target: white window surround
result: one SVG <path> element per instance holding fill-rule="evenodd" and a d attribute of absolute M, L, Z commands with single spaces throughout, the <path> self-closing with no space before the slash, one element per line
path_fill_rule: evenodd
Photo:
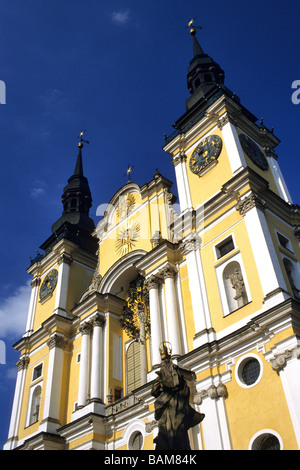
<path fill-rule="evenodd" d="M 25 424 L 25 428 L 31 425 L 30 420 L 31 416 L 32 402 L 35 390 L 39 387 L 41 388 L 41 393 L 42 391 L 42 385 L 43 381 L 41 380 L 40 380 L 30 388 L 28 401 L 27 408 L 26 419 Z M 32 424 L 34 424 L 33 422 Z"/>
<path fill-rule="evenodd" d="M 242 274 L 247 296 L 248 303 L 252 301 L 250 291 L 246 275 L 243 264 L 242 258 L 240 252 L 235 250 L 232 254 L 232 256 L 227 256 L 225 261 L 220 263 L 221 259 L 218 260 L 219 262 L 217 266 L 215 266 L 215 270 L 218 284 L 221 301 L 223 313 L 224 317 L 232 313 L 229 309 L 225 288 L 223 280 L 223 273 L 225 269 L 228 264 L 234 261 L 239 263 Z M 241 308 L 243 307 L 238 307 Z"/>
<path fill-rule="evenodd" d="M 32 375 L 32 382 L 34 382 L 38 380 L 42 380 L 41 379 L 43 376 L 44 366 L 44 362 L 42 362 L 38 364 L 33 368 Z M 35 378 L 34 377 L 36 369 L 38 368 L 41 367 L 41 374 Z"/>
<path fill-rule="evenodd" d="M 243 388 L 248 389 L 253 387 L 257 385 L 260 381 L 262 377 L 263 373 L 263 363 L 260 357 L 257 355 L 253 353 L 249 353 L 249 354 L 244 355 L 237 361 L 235 369 L 235 378 L 238 384 Z M 259 362 L 260 366 L 260 372 L 258 377 L 255 382 L 249 385 L 245 384 L 240 378 L 240 374 L 242 370 L 243 366 L 249 359 L 255 359 Z"/>
<path fill-rule="evenodd" d="M 273 435 L 278 439 L 280 446 L 280 450 L 283 450 L 284 446 L 283 445 L 283 441 L 280 435 L 275 431 L 271 429 L 263 429 L 254 434 L 249 443 L 248 450 L 252 450 L 254 442 L 261 436 L 265 434 L 269 434 Z"/>
<path fill-rule="evenodd" d="M 218 247 L 223 244 L 227 239 L 228 241 L 231 236 L 234 248 L 230 251 L 236 250 L 237 244 L 236 246 L 235 236 L 233 232 L 228 234 L 221 240 L 214 244 L 213 249 L 214 250 L 215 262 L 218 263 L 222 262 L 222 260 L 225 256 L 229 255 L 230 252 L 220 257 L 218 257 L 219 255 Z"/>
<path fill-rule="evenodd" d="M 134 419 L 128 425 L 125 429 L 120 443 L 120 447 L 124 445 L 126 445 L 129 450 L 130 450 L 130 445 L 133 437 L 136 432 L 140 432 L 142 435 L 143 440 L 141 449 L 142 447 L 143 449 L 145 438 L 145 424 L 143 420 L 139 419 Z"/>
<path fill-rule="evenodd" d="M 294 253 L 294 251 L 292 245 L 292 244 L 289 238 L 281 233 L 282 232 L 276 231 L 276 235 L 279 243 L 279 246 L 284 248 L 289 251 L 289 252 Z M 284 246 L 282 242 L 284 240 L 285 240 L 286 240 L 286 244 Z"/>

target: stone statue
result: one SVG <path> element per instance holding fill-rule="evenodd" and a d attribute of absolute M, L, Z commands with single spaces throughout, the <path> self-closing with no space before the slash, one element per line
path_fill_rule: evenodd
<path fill-rule="evenodd" d="M 157 373 L 158 376 L 152 387 L 152 395 L 156 398 L 155 403 L 155 419 L 158 423 L 159 432 L 154 441 L 156 445 L 155 450 L 191 450 L 188 435 L 188 429 L 198 424 L 204 419 L 205 415 L 197 412 L 189 405 L 190 390 L 187 381 L 195 381 L 195 373 L 181 368 L 173 363 L 171 356 L 171 349 L 169 343 L 163 342 L 160 348 L 160 351 L 162 360 L 160 369 Z"/>

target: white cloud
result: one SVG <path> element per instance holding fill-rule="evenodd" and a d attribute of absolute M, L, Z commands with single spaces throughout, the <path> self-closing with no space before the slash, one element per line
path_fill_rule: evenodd
<path fill-rule="evenodd" d="M 47 184 L 44 181 L 40 180 L 36 180 L 33 185 L 31 189 L 30 194 L 32 198 L 37 198 L 43 194 L 45 193 Z"/>
<path fill-rule="evenodd" d="M 0 338 L 4 339 L 8 337 L 21 337 L 25 332 L 27 316 L 31 291 L 30 282 L 29 282 L 24 286 L 19 286 L 12 295 L 1 301 L 0 306 Z"/>
<path fill-rule="evenodd" d="M 124 24 L 128 22 L 129 20 L 129 10 L 125 10 L 127 11 L 121 11 L 113 12 L 112 15 L 112 22 L 116 24 Z"/>

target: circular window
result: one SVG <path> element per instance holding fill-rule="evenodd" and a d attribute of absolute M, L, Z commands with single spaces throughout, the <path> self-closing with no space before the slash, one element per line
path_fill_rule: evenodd
<path fill-rule="evenodd" d="M 251 387 L 257 384 L 261 378 L 262 374 L 262 363 L 259 357 L 251 355 L 240 359 L 237 365 L 236 372 L 236 378 L 238 382 L 242 387 L 246 388 Z"/>
<path fill-rule="evenodd" d="M 141 432 L 137 431 L 131 435 L 131 436 L 129 440 L 129 449 L 132 450 L 141 450 L 143 445 L 143 436 Z"/>
<path fill-rule="evenodd" d="M 254 438 L 250 448 L 252 450 L 280 450 L 282 447 L 279 439 L 276 435 L 272 433 L 265 432 Z"/>
<path fill-rule="evenodd" d="M 257 359 L 253 358 L 246 361 L 246 362 L 242 368 L 241 372 L 242 380 L 246 385 L 251 385 L 256 382 L 260 374 L 260 365 Z"/>

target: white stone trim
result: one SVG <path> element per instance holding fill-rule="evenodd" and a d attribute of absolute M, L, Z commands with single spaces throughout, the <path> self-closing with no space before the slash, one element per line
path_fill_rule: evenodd
<path fill-rule="evenodd" d="M 243 151 L 240 144 L 238 134 L 236 129 L 234 125 L 228 120 L 222 129 L 222 134 L 232 172 L 234 174 L 241 170 L 242 168 L 246 167 L 246 163 Z"/>
<path fill-rule="evenodd" d="M 242 258 L 241 253 L 233 251 L 231 256 L 227 257 L 223 262 L 219 262 L 223 259 L 222 258 L 218 260 L 218 264 L 215 267 L 215 269 L 222 307 L 224 317 L 232 313 L 238 309 L 231 311 L 230 312 L 225 289 L 223 279 L 223 273 L 227 265 L 234 261 L 239 263 L 241 270 L 248 300 L 248 304 L 252 300 L 249 286 L 246 274 L 244 267 Z M 238 308 L 243 308 L 242 306 Z"/>
<path fill-rule="evenodd" d="M 247 354 L 246 354 L 239 358 L 239 359 L 236 364 L 235 369 L 235 378 L 238 384 L 243 388 L 247 389 L 252 388 L 257 385 L 260 381 L 262 377 L 263 373 L 263 363 L 261 359 L 258 355 L 251 353 Z M 242 366 L 242 364 L 248 360 L 249 359 L 255 359 L 259 362 L 260 366 L 260 372 L 258 377 L 254 383 L 249 385 L 245 384 L 240 378 L 240 370 Z"/>
<path fill-rule="evenodd" d="M 283 441 L 280 435 L 275 431 L 271 429 L 262 429 L 253 435 L 249 443 L 248 450 L 252 450 L 252 447 L 255 440 L 260 436 L 264 434 L 273 434 L 279 440 L 280 446 L 280 450 L 283 450 L 284 448 Z"/>

